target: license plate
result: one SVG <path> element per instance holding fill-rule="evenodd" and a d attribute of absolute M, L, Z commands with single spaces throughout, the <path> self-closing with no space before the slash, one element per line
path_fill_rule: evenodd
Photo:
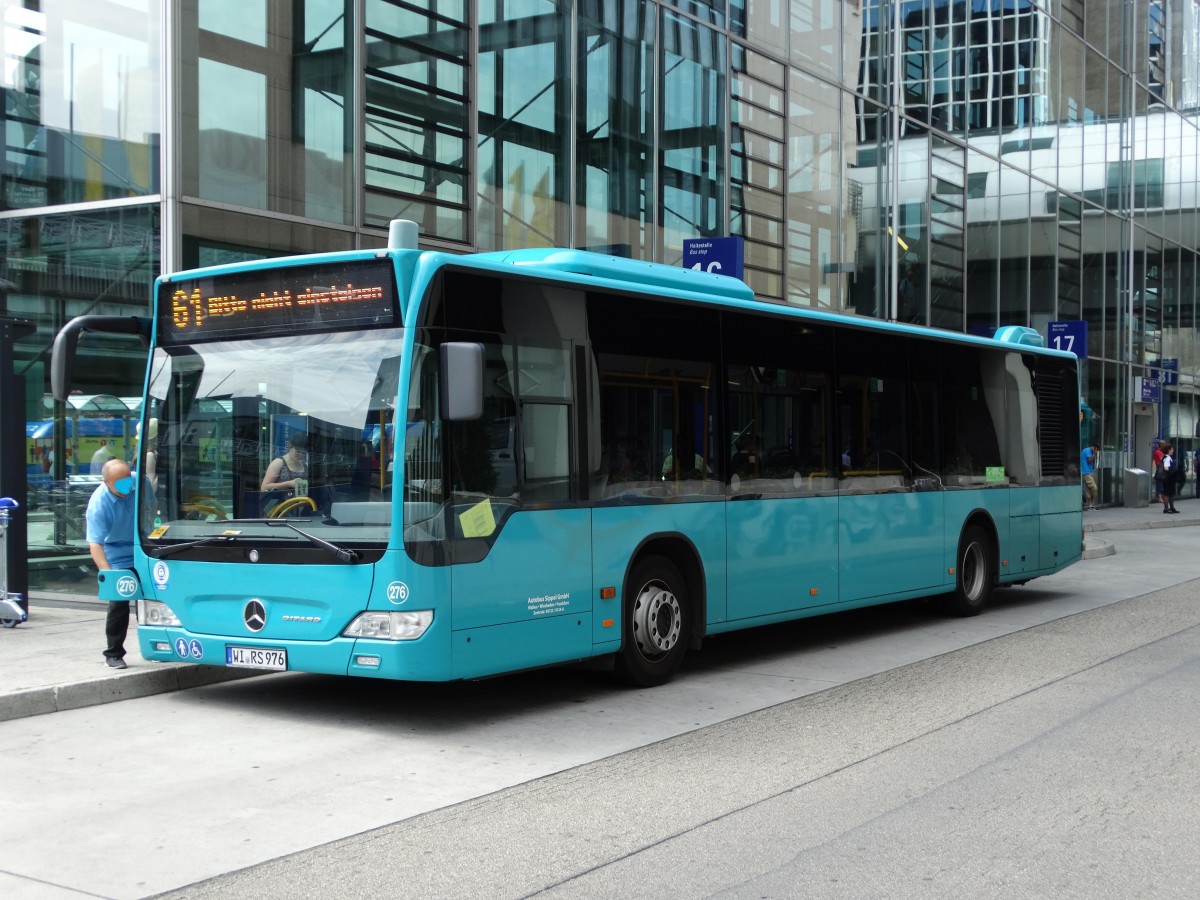
<path fill-rule="evenodd" d="M 276 671 L 287 671 L 287 654 L 285 649 L 236 647 L 226 647 L 227 666 L 234 667 L 260 669 Z"/>

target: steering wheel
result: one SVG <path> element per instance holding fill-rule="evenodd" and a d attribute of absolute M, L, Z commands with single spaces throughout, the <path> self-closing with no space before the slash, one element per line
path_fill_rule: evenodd
<path fill-rule="evenodd" d="M 307 496 L 298 496 L 284 500 L 274 507 L 268 514 L 268 518 L 274 518 L 281 517 L 294 509 L 306 504 L 314 511 L 318 508 L 314 500 Z"/>
<path fill-rule="evenodd" d="M 195 512 L 213 516 L 220 521 L 228 519 L 228 512 L 221 503 L 214 498 L 203 496 L 192 497 L 187 503 L 181 504 L 181 510 L 185 512 Z"/>

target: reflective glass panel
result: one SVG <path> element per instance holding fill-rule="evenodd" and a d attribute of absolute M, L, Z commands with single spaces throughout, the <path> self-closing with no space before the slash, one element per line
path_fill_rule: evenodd
<path fill-rule="evenodd" d="M 789 5 L 789 29 L 791 36 L 791 59 L 794 64 L 836 79 L 840 70 L 840 58 L 843 52 L 842 18 L 858 4 L 848 4 L 838 0 L 794 0 Z M 848 19 L 856 28 L 855 32 L 847 35 L 847 43 L 857 44 L 863 27 L 861 17 L 854 15 Z M 774 9 L 769 5 L 759 15 L 774 16 Z"/>
<path fill-rule="evenodd" d="M 597 0 L 588 0 L 580 4 L 578 58 L 579 101 L 575 140 L 579 162 L 577 183 L 579 223 L 577 245 L 631 257 L 650 245 L 645 233 L 650 220 L 649 198 L 653 198 L 652 115 L 654 96 L 654 57 L 655 11 L 651 4 L 629 4 L 623 7 Z"/>
<path fill-rule="evenodd" d="M 554 12 L 554 3 L 483 4 L 479 34 L 477 166 L 478 219 L 477 240 L 480 249 L 565 244 L 566 210 L 563 201 L 569 191 L 568 164 L 570 91 L 568 87 L 569 30 L 566 14 Z"/>
<path fill-rule="evenodd" d="M 664 11 L 660 59 L 662 87 L 660 153 L 661 191 L 661 231 L 664 248 L 680 248 L 684 238 L 722 233 L 726 217 L 725 178 L 725 41 L 719 34 L 691 20 Z"/>
<path fill-rule="evenodd" d="M 3 64 L 0 68 L 0 93 L 4 98 L 5 141 L 4 164 L 0 169 L 0 209 L 22 209 L 57 204 L 114 199 L 153 194 L 159 190 L 159 4 L 145 0 L 118 5 L 104 0 L 45 0 L 32 10 L 7 2 L 3 8 Z"/>
<path fill-rule="evenodd" d="M 199 25 L 202 29 L 236 38 L 242 41 L 265 47 L 267 43 L 267 0 L 205 0 L 199 6 Z"/>
<path fill-rule="evenodd" d="M 366 0 L 365 131 L 365 211 L 363 224 L 385 227 L 392 218 L 416 220 L 423 235 L 467 241 L 468 153 L 467 12 L 460 3 L 434 4 L 401 4 L 380 0 Z"/>
<path fill-rule="evenodd" d="M 52 216 L 0 220 L 0 313 L 32 322 L 35 330 L 16 339 L 14 372 L 24 377 L 25 439 L 30 586 L 40 590 L 95 592 L 95 581 L 84 567 L 61 564 L 64 556 L 88 557 L 83 528 L 85 506 L 96 483 L 91 466 L 111 456 L 131 458 L 146 364 L 145 351 L 138 339 L 92 333 L 82 340 L 72 382 L 77 391 L 67 404 L 55 404 L 50 394 L 48 359 L 53 337 L 67 320 L 78 315 L 147 315 L 153 279 L 159 269 L 157 204 Z"/>
<path fill-rule="evenodd" d="M 350 71 L 348 0 L 311 0 L 305 3 L 206 4 L 196 0 L 182 0 L 180 16 L 183 29 L 198 36 L 184 45 L 198 55 L 180 64 L 182 108 L 180 140 L 183 194 L 232 205 L 341 224 L 350 222 L 351 174 L 349 145 L 355 111 L 349 95 L 354 81 Z"/>
<path fill-rule="evenodd" d="M 845 130 L 853 128 L 853 120 L 843 121 L 841 106 L 845 98 L 841 91 L 817 79 L 793 71 L 789 89 L 787 170 L 788 230 L 787 302 L 794 304 L 841 308 L 841 267 L 830 265 L 844 262 L 836 251 L 842 228 L 844 182 L 842 155 L 843 142 L 852 146 L 852 138 Z"/>

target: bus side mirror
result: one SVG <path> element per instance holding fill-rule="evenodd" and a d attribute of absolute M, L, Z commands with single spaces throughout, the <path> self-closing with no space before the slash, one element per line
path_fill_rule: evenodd
<path fill-rule="evenodd" d="M 51 384 L 53 397 L 60 402 L 65 402 L 70 392 L 72 380 L 73 367 L 80 329 L 72 327 L 74 320 L 57 333 L 53 342 L 51 361 Z"/>
<path fill-rule="evenodd" d="M 483 411 L 483 388 L 484 354 L 482 344 L 468 342 L 446 342 L 440 346 L 440 378 L 442 390 L 441 405 L 441 418 L 445 421 L 457 421 L 474 420 L 481 418 Z"/>
<path fill-rule="evenodd" d="M 51 362 L 51 384 L 53 396 L 60 402 L 65 402 L 71 390 L 72 372 L 79 338 L 82 333 L 93 331 L 106 333 L 135 335 L 141 338 L 143 345 L 148 348 L 151 331 L 151 319 L 143 317 L 86 315 L 73 318 L 56 335 L 53 344 Z"/>

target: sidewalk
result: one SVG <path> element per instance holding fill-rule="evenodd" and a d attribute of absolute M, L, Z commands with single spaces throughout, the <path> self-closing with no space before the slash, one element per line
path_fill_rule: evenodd
<path fill-rule="evenodd" d="M 60 594 L 51 598 L 32 593 L 28 620 L 12 629 L 0 628 L 0 721 L 157 694 L 259 674 L 252 672 L 186 664 L 147 662 L 140 656 L 133 622 L 126 643 L 128 669 L 114 670 L 107 668 L 102 655 L 107 604 L 93 598 L 77 597 L 65 601 Z"/>
<path fill-rule="evenodd" d="M 108 670 L 102 657 L 106 605 L 92 597 L 59 594 L 41 595 L 33 591 L 29 620 L 12 629 L 0 628 L 0 721 L 168 692 L 260 674 L 256 672 L 176 663 L 147 662 L 140 657 L 133 626 L 127 641 L 127 670 Z M 1117 552 L 1113 543 L 1099 536 L 1105 532 L 1200 525 L 1200 503 L 1190 497 L 1177 503 L 1180 515 L 1164 515 L 1157 505 L 1140 508 L 1113 507 L 1084 512 L 1086 546 L 1085 559 Z"/>

